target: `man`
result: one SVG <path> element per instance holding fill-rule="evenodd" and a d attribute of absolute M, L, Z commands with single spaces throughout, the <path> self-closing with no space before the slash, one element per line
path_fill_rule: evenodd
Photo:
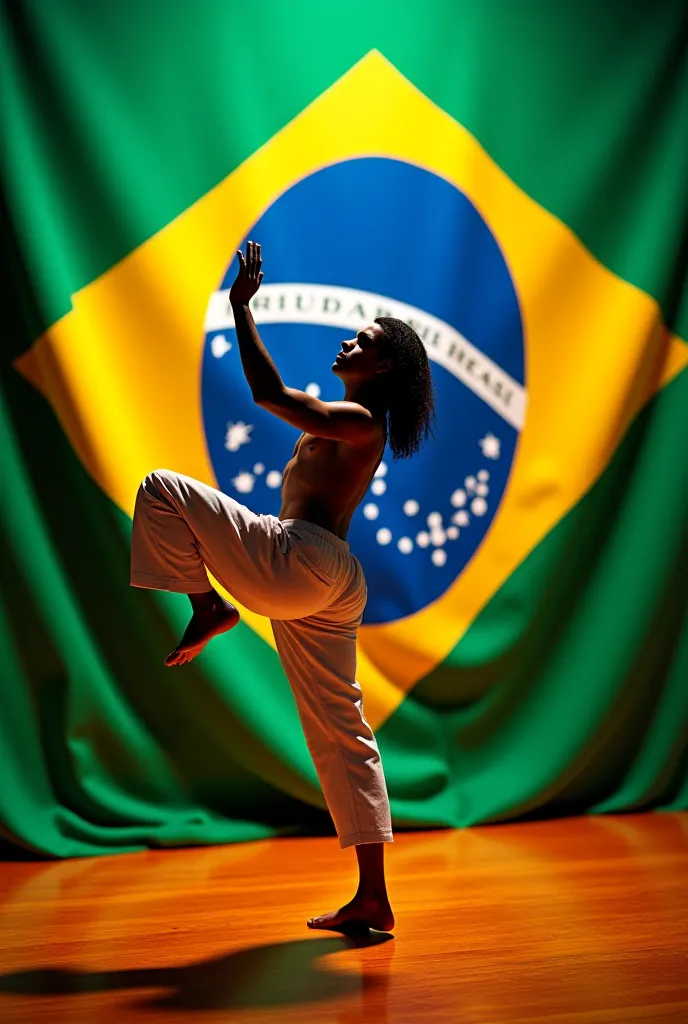
<path fill-rule="evenodd" d="M 346 536 L 352 516 L 367 489 L 389 441 L 394 458 L 411 456 L 427 438 L 434 409 L 434 392 L 427 355 L 418 335 L 398 319 L 381 317 L 344 344 L 331 369 L 346 385 L 343 401 L 325 402 L 285 385 L 260 338 L 248 304 L 263 280 L 261 245 L 248 241 L 246 259 L 239 249 L 239 272 L 230 292 L 243 369 L 256 403 L 303 431 L 283 474 L 280 516 L 257 515 L 225 494 L 194 479 L 166 470 L 153 471 L 141 484 L 136 498 L 132 544 L 131 585 L 189 594 L 193 614 L 178 646 L 165 661 L 170 667 L 191 661 L 214 635 L 232 628 L 240 620 L 238 610 L 210 587 L 205 566 L 239 603 L 270 618 L 277 651 L 296 700 L 299 718 L 342 848 L 355 845 L 359 868 L 359 886 L 353 899 L 339 910 L 308 921 L 310 927 L 344 931 L 363 926 L 389 931 L 395 925 L 384 879 L 384 843 L 393 841 L 388 797 L 377 741 L 363 713 L 361 689 L 356 679 L 356 637 L 368 593 L 360 563 L 350 551 Z"/>

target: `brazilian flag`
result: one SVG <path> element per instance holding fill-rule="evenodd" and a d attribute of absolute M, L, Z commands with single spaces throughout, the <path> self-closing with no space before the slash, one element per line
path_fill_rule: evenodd
<path fill-rule="evenodd" d="M 241 367 L 227 292 L 236 272 L 236 252 L 251 237 L 262 244 L 265 278 L 251 305 L 262 336 L 286 383 L 333 401 L 342 389 L 329 368 L 340 341 L 381 315 L 410 322 L 427 347 L 437 394 L 436 435 L 410 460 L 394 460 L 389 449 L 352 521 L 348 538 L 367 575 L 369 599 L 358 639 L 358 678 L 381 751 L 396 829 L 464 826 L 559 815 L 688 808 L 687 458 L 688 418 L 688 39 L 682 2 L 499 0 L 319 3 L 130 0 L 114 3 L 12 1 L 1 8 L 2 200 L 6 290 L 2 382 L 2 713 L 0 717 L 0 817 L 4 839 L 53 857 L 334 832 L 267 621 L 241 607 L 242 621 L 180 672 L 162 663 L 186 624 L 190 607 L 177 595 L 129 588 L 131 518 L 138 484 L 152 469 L 167 468 L 202 479 L 259 512 L 278 513 L 282 478 L 297 432 L 253 403 Z"/>

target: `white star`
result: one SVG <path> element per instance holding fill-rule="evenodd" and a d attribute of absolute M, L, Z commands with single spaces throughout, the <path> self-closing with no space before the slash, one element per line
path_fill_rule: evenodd
<path fill-rule="evenodd" d="M 389 544 L 392 538 L 392 532 L 387 528 L 383 527 L 377 531 L 376 538 L 379 544 L 384 545 Z"/>
<path fill-rule="evenodd" d="M 457 489 L 452 493 L 450 500 L 452 504 L 456 507 L 460 507 L 466 504 L 466 492 L 462 489 Z"/>
<path fill-rule="evenodd" d="M 245 424 L 242 420 L 236 423 L 228 422 L 225 440 L 225 448 L 230 451 L 237 451 L 242 444 L 247 444 L 250 440 L 249 433 L 253 430 L 253 426 Z"/>
<path fill-rule="evenodd" d="M 363 508 L 363 513 L 366 518 L 370 520 L 376 519 L 379 515 L 379 510 L 378 506 L 374 503 L 367 503 Z"/>
<path fill-rule="evenodd" d="M 478 442 L 482 450 L 484 456 L 488 458 L 495 459 L 499 458 L 500 454 L 500 447 L 501 443 L 499 439 L 492 434 L 488 432 L 486 436 Z"/>
<path fill-rule="evenodd" d="M 410 553 L 413 549 L 413 541 L 408 537 L 401 537 L 397 543 L 397 547 L 401 553 L 406 554 Z"/>
<path fill-rule="evenodd" d="M 268 487 L 272 488 L 276 488 L 280 486 L 282 480 L 282 476 L 281 471 L 273 470 L 267 473 L 266 479 L 266 483 Z"/>
<path fill-rule="evenodd" d="M 452 540 L 458 538 L 460 532 L 458 526 L 451 526 L 447 528 L 446 533 L 447 537 Z"/>
<path fill-rule="evenodd" d="M 386 464 L 382 460 L 374 475 L 376 477 L 383 477 L 386 475 L 388 468 Z"/>
<path fill-rule="evenodd" d="M 471 504 L 471 509 L 474 514 L 478 516 L 484 515 L 488 507 L 487 503 L 484 498 L 480 497 L 476 497 Z"/>
<path fill-rule="evenodd" d="M 470 518 L 466 510 L 460 510 L 452 516 L 452 522 L 460 526 L 465 526 L 469 525 Z"/>
<path fill-rule="evenodd" d="M 436 548 L 432 553 L 431 558 L 432 562 L 437 566 L 441 567 L 445 564 L 447 559 L 447 555 L 445 551 L 440 548 Z"/>
<path fill-rule="evenodd" d="M 409 499 L 403 504 L 403 509 L 404 513 L 408 516 L 412 516 L 417 514 L 419 510 L 419 503 L 414 499 Z"/>
<path fill-rule="evenodd" d="M 427 547 L 430 543 L 430 535 L 425 531 L 420 531 L 416 536 L 416 543 L 419 547 L 423 548 Z"/>
<path fill-rule="evenodd" d="M 220 334 L 212 338 L 211 345 L 211 351 L 213 356 L 219 359 L 232 347 L 231 342 L 228 342 L 224 335 Z"/>
<path fill-rule="evenodd" d="M 371 485 L 371 489 L 372 493 L 378 496 L 383 494 L 386 490 L 386 483 L 383 479 L 374 479 Z"/>
<path fill-rule="evenodd" d="M 258 475 L 263 473 L 265 468 L 263 464 L 259 462 L 255 464 L 253 468 L 253 472 Z"/>
<path fill-rule="evenodd" d="M 238 474 L 232 481 L 237 491 L 241 493 L 250 493 L 253 489 L 255 477 L 249 472 L 245 471 Z"/>
<path fill-rule="evenodd" d="M 308 384 L 305 389 L 305 392 L 311 396 L 318 398 L 321 392 L 320 386 L 314 382 Z"/>

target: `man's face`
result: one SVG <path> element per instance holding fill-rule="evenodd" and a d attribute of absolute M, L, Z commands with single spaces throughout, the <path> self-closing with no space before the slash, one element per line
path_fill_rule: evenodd
<path fill-rule="evenodd" d="M 358 332 L 355 339 L 343 341 L 341 350 L 332 366 L 332 371 L 345 380 L 358 379 L 362 381 L 370 379 L 379 373 L 383 372 L 391 366 L 391 359 L 381 356 L 382 341 L 384 337 L 384 332 L 380 324 L 372 323 Z"/>

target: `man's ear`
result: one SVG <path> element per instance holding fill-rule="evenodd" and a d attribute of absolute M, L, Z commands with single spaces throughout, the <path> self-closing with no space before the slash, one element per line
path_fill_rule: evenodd
<path fill-rule="evenodd" d="M 389 357 L 381 359 L 377 362 L 375 373 L 382 373 L 387 372 L 391 370 L 393 365 L 393 360 Z"/>

